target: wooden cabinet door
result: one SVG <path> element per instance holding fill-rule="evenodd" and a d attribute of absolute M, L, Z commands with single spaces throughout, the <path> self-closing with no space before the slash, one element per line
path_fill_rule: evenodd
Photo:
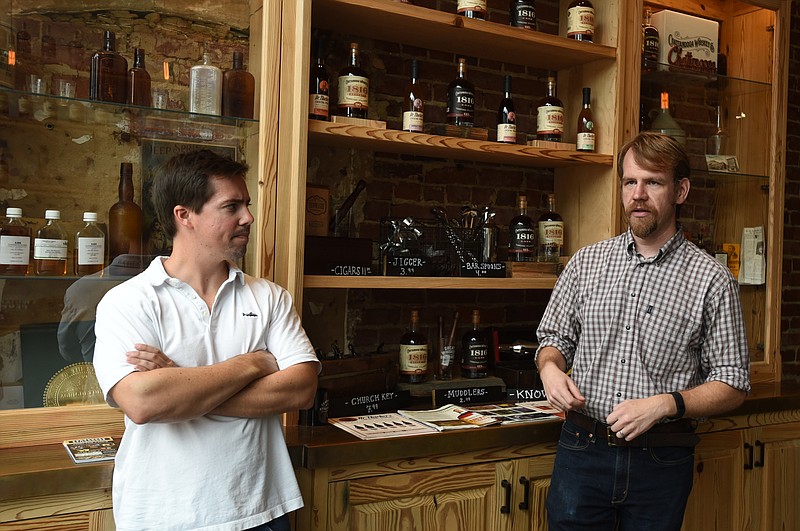
<path fill-rule="evenodd" d="M 512 506 L 513 524 L 514 531 L 547 531 L 547 516 L 545 504 L 556 454 L 549 454 L 519 461 L 518 472 L 515 482 L 515 488 L 519 493 L 518 502 Z"/>
<path fill-rule="evenodd" d="M 762 531 L 781 531 L 798 528 L 800 524 L 800 462 L 800 423 L 789 423 L 763 427 L 750 430 L 754 452 L 753 463 L 753 499 L 750 505 L 753 525 L 750 529 L 758 529 Z"/>

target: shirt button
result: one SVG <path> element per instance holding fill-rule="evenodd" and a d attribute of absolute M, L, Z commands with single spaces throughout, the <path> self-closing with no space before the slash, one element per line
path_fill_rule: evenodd
<path fill-rule="evenodd" d="M 630 326 L 628 325 L 626 325 L 625 328 L 625 330 L 630 330 Z"/>
<path fill-rule="evenodd" d="M 619 392 L 617 392 L 616 395 L 617 397 L 621 397 L 621 393 Z"/>
<path fill-rule="evenodd" d="M 636 295 L 636 293 L 635 292 L 631 292 L 630 295 L 631 297 L 635 297 Z"/>
<path fill-rule="evenodd" d="M 621 364 L 625 364 L 626 360 L 625 359 L 621 359 L 620 362 Z"/>

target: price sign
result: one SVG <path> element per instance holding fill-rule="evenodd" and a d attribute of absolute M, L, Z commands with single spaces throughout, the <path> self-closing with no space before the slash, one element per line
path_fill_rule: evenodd
<path fill-rule="evenodd" d="M 519 389 L 507 389 L 507 400 L 517 402 L 537 401 L 546 400 L 547 397 L 543 389 L 525 388 L 521 388 Z"/>
<path fill-rule="evenodd" d="M 388 391 L 356 396 L 330 397 L 329 416 L 334 417 L 362 415 L 394 411 L 403 407 L 410 402 L 410 395 L 409 391 Z"/>
<path fill-rule="evenodd" d="M 498 262 L 480 263 L 477 262 L 473 263 L 461 263 L 461 277 L 477 277 L 500 278 L 504 278 L 506 275 L 506 264 L 503 262 Z"/>
<path fill-rule="evenodd" d="M 488 386 L 463 388 L 441 389 L 432 391 L 434 395 L 433 399 L 435 408 L 447 404 L 454 404 L 459 405 L 489 403 L 498 401 L 505 400 L 505 396 L 502 385 Z"/>
<path fill-rule="evenodd" d="M 428 257 L 402 256 L 387 256 L 385 266 L 385 276 L 431 276 L 432 266 Z"/>

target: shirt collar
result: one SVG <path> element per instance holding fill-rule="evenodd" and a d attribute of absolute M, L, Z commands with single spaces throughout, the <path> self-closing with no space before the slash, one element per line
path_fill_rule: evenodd
<path fill-rule="evenodd" d="M 676 226 L 676 232 L 659 250 L 656 256 L 650 259 L 646 259 L 642 257 L 636 252 L 634 239 L 630 228 L 626 231 L 624 241 L 626 252 L 629 259 L 636 258 L 641 262 L 661 263 L 686 241 L 684 235 L 683 228 L 679 222 Z"/>
<path fill-rule="evenodd" d="M 168 256 L 157 256 L 143 273 L 152 286 L 157 286 L 166 282 L 171 278 L 166 271 L 163 265 Z M 232 262 L 228 262 L 229 273 L 228 278 L 228 282 L 238 278 L 239 283 L 243 285 L 245 281 L 243 271 Z"/>

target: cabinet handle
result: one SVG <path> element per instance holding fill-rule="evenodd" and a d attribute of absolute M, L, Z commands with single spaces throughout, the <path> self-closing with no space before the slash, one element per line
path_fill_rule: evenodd
<path fill-rule="evenodd" d="M 754 467 L 762 468 L 764 467 L 765 453 L 765 444 L 759 440 L 755 440 L 755 447 L 759 448 L 759 459 L 754 462 Z"/>
<path fill-rule="evenodd" d="M 524 510 L 528 510 L 529 508 L 530 487 L 531 481 L 524 476 L 519 478 L 519 483 L 524 486 L 523 500 L 519 504 L 519 509 Z"/>
<path fill-rule="evenodd" d="M 744 465 L 744 470 L 752 470 L 754 463 L 754 448 L 748 443 L 744 443 L 744 448 L 748 455 L 747 460 Z"/>
<path fill-rule="evenodd" d="M 510 513 L 511 497 L 511 483 L 504 479 L 501 483 L 502 488 L 505 490 L 505 503 L 500 509 L 501 514 L 506 514 Z"/>

